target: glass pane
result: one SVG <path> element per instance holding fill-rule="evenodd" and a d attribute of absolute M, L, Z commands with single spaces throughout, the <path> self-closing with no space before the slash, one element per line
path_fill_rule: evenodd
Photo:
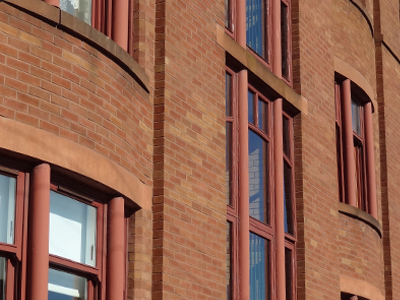
<path fill-rule="evenodd" d="M 286 248 L 285 249 L 285 268 L 286 292 L 286 300 L 292 300 L 292 293 L 293 295 L 292 286 L 293 281 L 292 270 L 292 252 L 290 249 Z"/>
<path fill-rule="evenodd" d="M 91 0 L 60 0 L 60 9 L 68 13 L 73 15 L 83 21 L 91 25 L 92 2 Z"/>
<path fill-rule="evenodd" d="M 357 103 L 352 100 L 351 106 L 352 108 L 352 119 L 353 131 L 360 136 L 361 136 L 361 128 L 360 111 L 360 107 Z"/>
<path fill-rule="evenodd" d="M 283 149 L 288 158 L 291 158 L 290 151 L 290 145 L 289 126 L 289 120 L 285 117 L 283 117 Z"/>
<path fill-rule="evenodd" d="M 6 280 L 6 269 L 7 261 L 4 257 L 0 257 L 0 300 L 5 300 L 5 296 Z"/>
<path fill-rule="evenodd" d="M 293 234 L 293 220 L 292 199 L 292 170 L 290 166 L 284 160 L 284 219 L 285 225 L 284 223 L 285 232 L 291 234 Z"/>
<path fill-rule="evenodd" d="M 232 203 L 231 199 L 232 193 L 232 123 L 228 122 L 226 124 L 226 201 L 227 205 L 231 205 Z"/>
<path fill-rule="evenodd" d="M 0 242 L 10 244 L 14 244 L 14 234 L 15 212 L 16 183 L 16 179 L 11 177 L 0 174 Z"/>
<path fill-rule="evenodd" d="M 269 281 L 270 283 L 269 274 L 269 241 L 257 235 L 250 232 L 250 300 L 263 300 L 270 299 L 269 286 L 270 288 Z"/>
<path fill-rule="evenodd" d="M 281 3 L 281 41 L 282 63 L 282 76 L 288 79 L 289 75 L 289 71 L 288 50 L 288 8 L 282 1 Z"/>
<path fill-rule="evenodd" d="M 232 250 L 231 246 L 232 236 L 232 224 L 231 222 L 227 222 L 226 237 L 226 262 L 227 282 L 227 300 L 230 300 L 232 297 L 232 279 L 231 275 L 232 269 L 232 256 L 231 252 Z"/>
<path fill-rule="evenodd" d="M 265 25 L 267 21 L 266 16 L 264 4 L 265 0 L 246 0 L 246 41 L 248 46 L 252 49 L 259 55 L 265 59 L 267 59 L 266 50 L 266 27 Z"/>
<path fill-rule="evenodd" d="M 231 12 L 231 1 L 229 0 L 225 0 L 225 27 L 229 29 L 231 28 L 231 16 L 230 18 Z"/>
<path fill-rule="evenodd" d="M 87 300 L 87 279 L 79 276 L 64 272 L 52 269 L 49 269 L 48 292 L 48 300 Z"/>
<path fill-rule="evenodd" d="M 226 116 L 232 116 L 232 92 L 231 94 L 232 88 L 232 76 L 228 73 L 226 73 Z"/>
<path fill-rule="evenodd" d="M 268 185 L 268 143 L 255 133 L 249 130 L 249 155 L 248 159 L 249 167 L 249 215 L 254 218 L 262 222 L 269 223 L 269 218 L 268 220 L 269 212 Z"/>
<path fill-rule="evenodd" d="M 259 100 L 258 103 L 258 127 L 263 131 L 268 134 L 268 106 L 266 102 Z"/>
<path fill-rule="evenodd" d="M 254 124 L 255 124 L 254 117 L 254 100 L 255 94 L 250 91 L 248 91 L 248 122 Z"/>
<path fill-rule="evenodd" d="M 96 258 L 96 208 L 55 192 L 51 191 L 50 198 L 50 233 L 49 250 L 50 254 L 56 255 L 78 262 L 86 264 L 91 266 L 95 266 Z"/>

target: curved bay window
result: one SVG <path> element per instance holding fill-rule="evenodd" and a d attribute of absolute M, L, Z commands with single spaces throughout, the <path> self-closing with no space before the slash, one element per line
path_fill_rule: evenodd
<path fill-rule="evenodd" d="M 281 112 L 279 123 L 275 119 L 275 103 L 260 93 L 257 89 L 246 82 L 247 88 L 247 99 L 239 99 L 240 95 L 245 95 L 237 91 L 241 79 L 232 71 L 228 69 L 226 75 L 226 103 L 227 107 L 226 124 L 226 137 L 227 220 L 227 299 L 235 299 L 248 298 L 254 300 L 275 299 L 277 295 L 277 272 L 278 268 L 285 275 L 284 290 L 287 299 L 295 299 L 295 250 L 294 175 L 293 120 L 288 114 Z M 247 128 L 247 155 L 243 155 L 239 148 L 243 123 Z M 244 108 L 238 101 L 246 101 L 247 113 L 246 119 L 239 119 L 238 110 Z M 278 174 L 282 174 L 282 198 L 277 199 L 277 190 Z M 275 134 L 281 135 L 282 146 L 283 152 L 277 152 Z M 275 160 L 283 160 L 283 167 L 280 173 L 276 169 Z M 283 213 L 281 218 L 277 217 L 276 212 L 277 206 L 283 206 Z M 277 249 L 277 236 L 282 238 L 281 249 Z M 248 242 L 244 242 L 241 238 L 247 229 Z M 248 273 L 249 286 L 238 284 L 247 278 Z M 277 259 L 278 254 L 282 255 L 282 264 L 278 266 Z M 239 262 L 248 259 L 248 265 Z M 246 187 L 246 194 L 239 190 Z M 246 165 L 246 171 L 238 166 Z M 282 226 L 277 226 L 277 222 L 282 222 Z M 280 123 L 281 129 L 275 129 Z M 245 186 L 242 181 L 248 179 Z M 246 177 L 240 172 L 247 172 Z M 281 233 L 278 228 L 284 228 Z M 244 194 L 248 195 L 246 200 Z"/>
<path fill-rule="evenodd" d="M 372 120 L 372 106 L 371 102 L 364 92 L 348 79 L 341 80 L 338 78 L 335 88 L 336 131 L 338 175 L 339 197 L 340 201 L 356 207 L 367 212 L 377 219 L 377 208 L 375 190 L 375 175 L 374 154 Z"/>
<path fill-rule="evenodd" d="M 50 300 L 69 299 L 90 300 L 105 299 L 107 294 L 113 295 L 117 299 L 123 299 L 125 291 L 126 237 L 126 218 L 124 214 L 124 198 L 118 197 L 107 201 L 97 200 L 86 195 L 50 183 L 50 165 L 42 164 L 35 168 L 32 173 L 0 167 L 0 300 L 29 299 L 39 299 Z"/>

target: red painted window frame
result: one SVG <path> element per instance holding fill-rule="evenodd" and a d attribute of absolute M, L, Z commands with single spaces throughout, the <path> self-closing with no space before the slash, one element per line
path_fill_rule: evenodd
<path fill-rule="evenodd" d="M 247 123 L 248 129 L 259 135 L 264 139 L 268 141 L 269 147 L 269 163 L 268 175 L 270 187 L 268 190 L 270 202 L 268 224 L 249 217 L 249 231 L 269 241 L 270 251 L 269 272 L 271 299 L 275 299 L 276 281 L 276 251 L 275 247 L 276 231 L 276 222 L 274 214 L 275 208 L 275 201 L 273 185 L 274 179 L 274 138 L 274 124 L 273 120 L 274 102 L 260 92 L 258 88 L 248 83 L 248 90 L 256 95 L 253 103 L 255 123 Z M 231 300 L 239 300 L 240 291 L 239 290 L 240 273 L 239 266 L 239 228 L 240 224 L 239 215 L 239 201 L 248 201 L 248 199 L 239 200 L 238 193 L 239 180 L 238 167 L 240 159 L 249 159 L 246 157 L 241 157 L 238 151 L 238 133 L 239 129 L 238 116 L 238 74 L 231 69 L 227 67 L 225 72 L 231 75 L 232 81 L 231 99 L 233 112 L 231 116 L 226 116 L 226 121 L 233 124 L 232 144 L 231 148 L 233 160 L 231 168 L 233 174 L 233 179 L 232 200 L 231 205 L 227 204 L 227 222 L 231 222 L 231 235 L 230 239 L 231 287 Z M 292 116 L 283 111 L 282 118 L 287 118 L 289 122 L 288 131 L 288 135 L 290 152 L 288 156 L 284 153 L 282 159 L 288 163 L 291 167 L 291 209 L 293 224 L 293 234 L 285 233 L 285 248 L 289 249 L 292 255 L 291 276 L 291 300 L 297 300 L 296 280 L 297 276 L 296 259 L 296 248 L 297 238 L 295 197 L 294 150 L 294 124 Z M 262 131 L 258 125 L 258 98 L 268 104 L 268 134 Z M 247 98 L 239 101 L 248 101 Z"/>
<path fill-rule="evenodd" d="M 96 208 L 96 218 L 97 222 L 96 227 L 96 266 L 94 267 L 55 255 L 49 253 L 49 268 L 65 272 L 83 277 L 87 279 L 87 300 L 98 299 L 97 295 L 102 292 L 99 288 L 105 281 L 104 275 L 106 270 L 106 263 L 103 258 L 105 257 L 105 242 L 106 238 L 105 233 L 105 220 L 104 216 L 105 204 L 95 201 L 91 201 L 86 197 L 62 188 L 59 185 L 51 184 L 51 190 L 57 193 L 85 204 Z"/>
<path fill-rule="evenodd" d="M 26 287 L 28 282 L 27 271 L 29 228 L 29 198 L 32 191 L 30 185 L 30 172 L 22 172 L 16 169 L 4 167 L 0 164 L 0 174 L 11 177 L 16 178 L 15 224 L 14 231 L 14 244 L 0 243 L 0 256 L 5 257 L 7 263 L 5 300 L 25 299 L 27 290 Z M 90 300 L 106 299 L 107 259 L 107 234 L 108 228 L 107 220 L 108 202 L 99 200 L 93 200 L 73 190 L 65 189 L 54 183 L 50 183 L 50 189 L 58 193 L 86 204 L 96 207 L 97 211 L 96 242 L 96 266 L 93 267 L 64 258 L 49 253 L 49 268 L 58 270 L 81 276 L 86 278 L 88 283 L 87 290 L 87 299 Z M 125 232 L 125 237 L 124 246 L 126 259 L 125 271 L 127 275 L 128 267 L 128 216 L 124 216 Z M 127 281 L 124 284 L 124 298 L 126 299 Z"/>
<path fill-rule="evenodd" d="M 343 95 L 342 86 L 345 79 L 336 79 L 334 88 L 335 96 L 335 113 L 337 169 L 338 175 L 338 185 L 339 201 L 345 203 L 350 204 L 345 185 L 346 176 L 345 143 L 345 137 L 346 133 L 343 120 L 346 108 L 343 104 L 343 100 L 345 96 L 350 97 L 352 101 L 359 105 L 361 136 L 354 132 L 352 128 L 348 129 L 353 137 L 353 153 L 357 147 L 360 149 L 359 154 L 353 154 L 354 164 L 355 162 L 356 182 L 356 197 L 355 206 L 360 209 L 370 214 L 371 214 L 370 207 L 377 204 L 375 203 L 370 203 L 371 199 L 371 195 L 369 195 L 367 186 L 370 184 L 375 184 L 375 182 L 368 182 L 368 164 L 366 144 L 366 135 L 370 134 L 372 140 L 372 133 L 366 133 L 366 112 L 364 108 L 366 104 L 370 102 L 369 98 L 357 89 L 353 83 L 351 82 L 350 95 Z M 374 166 L 372 166 L 372 170 L 374 170 Z"/>
<path fill-rule="evenodd" d="M 24 209 L 25 195 L 25 174 L 11 169 L 0 167 L 0 174 L 17 179 L 16 180 L 16 189 L 14 229 L 14 243 L 12 244 L 0 243 L 0 256 L 6 258 L 6 275 L 5 296 L 7 300 L 12 300 L 17 298 L 15 286 L 16 284 L 16 274 L 22 272 L 23 252 L 24 239 L 23 230 Z"/>
<path fill-rule="evenodd" d="M 266 50 L 267 54 L 265 59 L 262 57 L 246 45 L 246 50 L 259 60 L 259 62 L 272 71 L 274 67 L 274 59 L 278 54 L 274 53 L 273 43 L 278 42 L 272 38 L 275 29 L 272 21 L 273 17 L 273 0 L 263 0 L 265 3 L 267 18 L 267 22 L 265 22 L 266 29 L 265 30 L 266 38 L 265 42 L 267 45 Z M 292 3 L 291 5 L 292 0 L 281 0 L 279 1 L 288 7 L 287 14 L 287 45 L 286 49 L 287 53 L 288 69 L 288 76 L 281 76 L 282 80 L 291 87 L 293 86 L 293 73 L 292 50 Z M 240 4 L 242 0 L 226 0 L 230 2 L 230 10 L 224 14 L 230 18 L 230 27 L 225 27 L 225 32 L 235 40 L 237 40 L 237 32 L 240 25 L 246 33 L 246 20 L 244 19 L 241 24 L 238 19 L 238 9 L 245 9 L 245 3 L 242 7 Z M 282 36 L 278 39 L 282 46 Z M 281 21 L 281 16 L 278 17 Z M 279 54 L 280 58 L 281 54 Z"/>

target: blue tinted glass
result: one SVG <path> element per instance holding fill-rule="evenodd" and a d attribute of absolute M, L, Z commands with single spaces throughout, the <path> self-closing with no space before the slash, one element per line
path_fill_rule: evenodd
<path fill-rule="evenodd" d="M 254 218 L 262 222 L 268 223 L 268 211 L 269 207 L 268 198 L 268 188 L 267 186 L 268 180 L 267 176 L 268 172 L 268 144 L 260 136 L 249 130 L 249 155 L 248 159 L 249 167 L 249 215 Z"/>
<path fill-rule="evenodd" d="M 265 24 L 266 20 L 264 5 L 264 0 L 246 0 L 246 41 L 248 46 L 252 49 L 259 55 L 265 59 Z"/>
<path fill-rule="evenodd" d="M 248 91 L 248 122 L 254 124 L 254 98 L 255 94 L 250 91 Z"/>
<path fill-rule="evenodd" d="M 87 300 L 87 279 L 79 276 L 56 270 L 52 269 L 49 269 L 48 292 L 48 300 Z"/>
<path fill-rule="evenodd" d="M 284 163 L 284 224 L 285 232 L 291 234 L 293 234 L 293 225 L 292 198 L 292 190 L 291 185 L 292 181 L 291 176 L 292 174 L 290 166 L 285 162 Z"/>
<path fill-rule="evenodd" d="M 250 300 L 265 300 L 270 298 L 269 295 L 269 241 L 257 235 L 250 232 Z"/>

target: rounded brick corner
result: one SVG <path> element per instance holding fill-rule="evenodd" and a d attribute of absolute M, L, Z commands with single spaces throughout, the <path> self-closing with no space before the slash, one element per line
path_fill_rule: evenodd
<path fill-rule="evenodd" d="M 67 32 L 73 36 L 83 40 L 103 53 L 131 75 L 134 80 L 148 93 L 149 91 L 149 79 L 142 67 L 138 65 L 136 61 L 124 50 L 116 43 L 111 39 L 91 26 L 80 20 L 74 16 L 44 2 L 39 0 L 32 0 L 28 1 L 22 0 L 5 0 L 4 3 L 23 10 L 28 13 L 54 26 Z"/>
<path fill-rule="evenodd" d="M 343 214 L 360 220 L 367 224 L 376 231 L 380 238 L 382 238 L 382 228 L 380 223 L 376 219 L 366 212 L 356 207 L 346 204 L 347 203 L 338 202 L 338 211 Z"/>

